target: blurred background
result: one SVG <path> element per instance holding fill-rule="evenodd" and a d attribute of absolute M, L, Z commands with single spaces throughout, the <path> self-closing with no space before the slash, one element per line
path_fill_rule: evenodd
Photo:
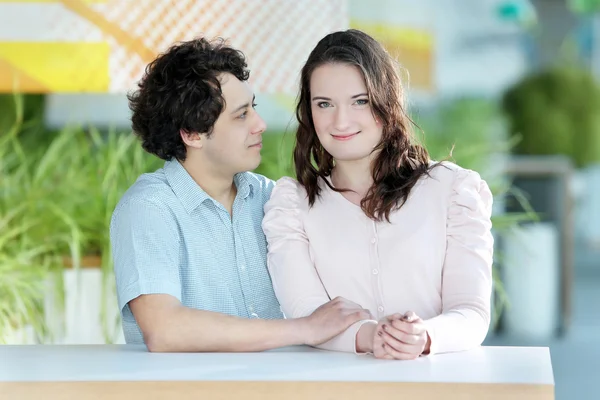
<path fill-rule="evenodd" d="M 409 111 L 416 124 L 415 133 L 436 160 L 448 157 L 464 167 L 477 170 L 489 183 L 495 196 L 494 225 L 497 246 L 495 266 L 494 319 L 485 344 L 504 346 L 550 346 L 558 399 L 598 399 L 594 382 L 600 375 L 600 88 L 600 0 L 314 0 L 303 2 L 287 0 L 143 0 L 0 0 L 0 343 L 123 343 L 114 285 L 108 231 L 109 218 L 119 198 L 140 174 L 160 168 L 163 162 L 145 153 L 131 132 L 126 94 L 142 75 L 145 65 L 174 42 L 202 35 L 225 37 L 248 56 L 259 111 L 270 127 L 264 136 L 263 161 L 257 171 L 273 179 L 294 174 L 290 164 L 295 122 L 293 113 L 299 70 L 315 43 L 328 32 L 354 27 L 372 34 L 400 61 Z"/>

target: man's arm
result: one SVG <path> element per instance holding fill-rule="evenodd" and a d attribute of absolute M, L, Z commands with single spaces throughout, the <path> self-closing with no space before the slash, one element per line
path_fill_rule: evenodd
<path fill-rule="evenodd" d="M 327 341 L 345 330 L 354 323 L 362 319 L 369 318 L 369 313 L 355 304 L 341 298 L 337 298 L 320 307 L 309 317 L 295 319 L 279 320 L 245 319 L 218 313 L 184 307 L 177 299 L 169 295 L 156 294 L 139 296 L 128 304 L 142 331 L 147 348 L 152 352 L 247 352 L 262 351 L 290 345 L 316 345 Z"/>
<path fill-rule="evenodd" d="M 119 302 L 121 310 L 128 306 L 142 332 L 146 344 L 150 351 L 257 351 L 295 344 L 320 344 L 343 331 L 354 322 L 363 318 L 367 312 L 354 304 L 341 299 L 336 299 L 322 306 L 311 315 L 297 320 L 269 321 L 237 318 L 217 313 L 187 308 L 181 304 L 181 285 L 178 265 L 180 244 L 179 231 L 168 210 L 144 198 L 133 198 L 121 204 L 113 216 L 111 227 L 111 237 Z"/>

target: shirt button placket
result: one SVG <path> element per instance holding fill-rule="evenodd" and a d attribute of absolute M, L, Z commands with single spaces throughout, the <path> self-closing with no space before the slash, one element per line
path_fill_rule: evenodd
<path fill-rule="evenodd" d="M 254 318 L 259 318 L 257 314 L 255 312 L 253 305 L 249 305 L 248 307 L 248 311 L 251 317 Z"/>
<path fill-rule="evenodd" d="M 248 302 L 251 297 L 251 293 L 252 287 L 250 283 L 245 259 L 245 255 L 242 241 L 238 231 L 234 225 L 234 240 L 238 269 L 238 273 L 243 294 L 243 298 L 239 300 L 246 304 L 241 309 L 246 308 L 249 316 L 254 318 L 258 318 L 258 316 L 255 312 L 253 305 Z"/>
<path fill-rule="evenodd" d="M 380 265 L 377 245 L 378 243 L 377 226 L 375 221 L 371 221 L 372 231 L 372 236 L 370 241 L 371 245 L 370 247 L 371 261 L 371 279 L 373 292 L 375 301 L 377 305 L 378 319 L 383 317 L 385 309 L 384 310 L 383 301 L 380 288 L 380 272 L 379 265 Z"/>

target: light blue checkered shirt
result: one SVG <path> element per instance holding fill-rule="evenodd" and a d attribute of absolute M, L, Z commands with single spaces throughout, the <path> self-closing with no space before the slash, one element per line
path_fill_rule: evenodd
<path fill-rule="evenodd" d="M 233 221 L 226 209 L 200 188 L 177 160 L 166 161 L 163 167 L 155 172 L 142 175 L 122 197 L 112 216 L 110 231 L 119 306 L 121 311 L 124 336 L 127 343 L 143 343 L 143 337 L 127 303 L 142 294 L 169 294 L 179 299 L 184 306 L 247 318 L 281 319 L 283 315 L 273 290 L 266 264 L 267 243 L 261 227 L 264 205 L 271 193 L 274 183 L 263 176 L 247 172 L 236 175 L 234 181 L 238 190 L 233 206 Z"/>

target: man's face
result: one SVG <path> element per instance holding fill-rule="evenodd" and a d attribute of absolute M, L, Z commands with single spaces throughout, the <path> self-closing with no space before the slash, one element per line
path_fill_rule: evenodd
<path fill-rule="evenodd" d="M 254 95 L 248 84 L 239 80 L 232 74 L 227 73 L 220 75 L 221 87 L 226 106 L 214 125 L 213 131 L 209 138 L 203 138 L 202 155 L 220 173 L 231 175 L 241 172 L 250 171 L 258 167 L 261 160 L 262 134 L 266 128 L 265 122 L 254 109 Z"/>

